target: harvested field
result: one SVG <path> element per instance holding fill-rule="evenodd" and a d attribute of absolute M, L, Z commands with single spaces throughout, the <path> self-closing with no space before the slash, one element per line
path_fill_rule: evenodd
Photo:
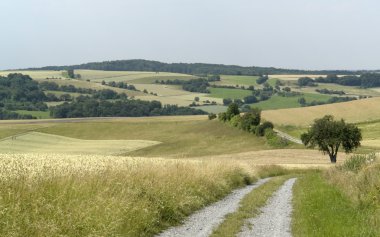
<path fill-rule="evenodd" d="M 274 150 L 264 150 L 222 155 L 202 157 L 202 159 L 229 160 L 234 160 L 234 162 L 240 162 L 246 165 L 253 166 L 280 165 L 285 167 L 294 168 L 327 168 L 333 166 L 330 162 L 328 155 L 324 155 L 320 152 L 316 150 L 302 149 L 278 149 Z M 337 161 L 338 164 L 342 163 L 350 156 L 343 153 L 339 153 Z"/>
<path fill-rule="evenodd" d="M 368 99 L 365 99 L 354 101 L 324 105 L 309 107 L 286 109 L 273 110 L 263 111 L 263 117 L 267 120 L 271 121 L 278 125 L 283 125 L 306 126 L 310 125 L 314 119 L 322 117 L 327 114 L 330 114 L 339 119 L 342 118 L 349 122 L 354 122 L 354 123 L 377 120 L 380 116 L 380 110 L 378 109 L 380 104 L 380 98 L 372 98 Z"/>

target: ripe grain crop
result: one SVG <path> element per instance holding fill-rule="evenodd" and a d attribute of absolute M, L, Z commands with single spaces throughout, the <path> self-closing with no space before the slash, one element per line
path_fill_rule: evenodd
<path fill-rule="evenodd" d="M 237 165 L 219 162 L 163 159 L 157 158 L 139 158 L 87 155 L 0 154 L 0 236 L 150 236 L 169 226 L 177 224 L 192 212 L 226 195 L 234 188 L 244 185 L 252 180 L 250 176 Z"/>

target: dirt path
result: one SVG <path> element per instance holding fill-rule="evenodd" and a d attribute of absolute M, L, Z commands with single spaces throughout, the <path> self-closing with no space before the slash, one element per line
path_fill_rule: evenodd
<path fill-rule="evenodd" d="M 283 132 L 276 129 L 273 130 L 277 133 L 278 136 L 290 141 L 295 143 L 297 144 L 301 144 L 301 145 L 303 144 L 301 140 L 294 137 L 288 134 Z"/>
<path fill-rule="evenodd" d="M 208 236 L 212 233 L 213 229 L 223 222 L 225 215 L 235 212 L 239 207 L 239 203 L 243 197 L 249 193 L 254 189 L 258 187 L 267 182 L 270 178 L 260 180 L 253 185 L 248 186 L 234 191 L 229 195 L 222 200 L 215 203 L 197 212 L 192 215 L 185 221 L 183 225 L 176 227 L 170 228 L 157 236 L 160 237 L 179 237 L 177 236 L 186 237 L 204 237 Z"/>
<path fill-rule="evenodd" d="M 279 190 L 275 192 L 273 196 L 269 199 L 268 203 L 265 207 L 261 209 L 262 213 L 255 218 L 249 219 L 247 225 L 244 226 L 238 236 L 241 237 L 291 237 L 291 226 L 290 228 L 291 220 L 292 206 L 291 202 L 292 198 L 292 188 L 297 178 L 293 178 L 288 180 L 281 186 Z"/>

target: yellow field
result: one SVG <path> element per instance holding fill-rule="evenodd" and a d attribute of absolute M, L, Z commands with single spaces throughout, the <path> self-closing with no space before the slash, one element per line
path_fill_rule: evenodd
<path fill-rule="evenodd" d="M 190 79 L 195 77 L 190 75 L 177 73 L 159 72 L 158 73 L 154 72 L 129 71 L 112 71 L 90 70 L 75 70 L 75 72 L 81 75 L 83 79 L 88 79 L 95 82 L 110 81 L 114 81 L 118 82 L 120 81 L 127 82 L 135 84 L 144 83 L 142 84 L 149 83 L 154 83 L 155 80 L 177 79 Z"/>
<path fill-rule="evenodd" d="M 177 86 L 172 85 L 150 84 L 135 84 L 136 88 L 142 91 L 145 89 L 150 93 L 152 92 L 157 94 L 159 96 L 155 96 L 148 94 L 142 97 L 138 96 L 134 97 L 137 99 L 146 100 L 157 100 L 164 104 L 176 104 L 180 106 L 187 106 L 193 102 L 195 97 L 200 97 L 200 105 L 204 101 L 208 100 L 217 102 L 219 104 L 223 103 L 222 99 L 214 98 L 208 98 L 208 94 L 202 93 L 196 93 L 185 91 Z"/>
<path fill-rule="evenodd" d="M 313 75 L 309 74 L 299 75 L 284 75 L 280 74 L 282 75 L 269 75 L 269 78 L 278 79 L 286 81 L 293 81 L 297 80 L 302 77 L 306 77 L 315 78 L 319 77 L 323 76 L 321 77 L 326 77 L 326 75 Z"/>
<path fill-rule="evenodd" d="M 40 79 L 53 78 L 64 78 L 63 74 L 61 74 L 65 71 L 51 71 L 47 70 L 43 71 L 36 71 L 21 70 L 17 71 L 0 71 L 0 76 L 6 76 L 11 73 L 20 73 L 25 75 L 29 75 L 32 78 L 36 80 Z"/>
<path fill-rule="evenodd" d="M 62 136 L 36 132 L 27 132 L 29 133 L 9 137 L 0 141 L 0 153 L 46 153 L 69 154 L 92 154 L 105 155 L 120 154 L 140 149 L 159 144 L 159 142 L 144 140 L 86 140 L 70 138 Z"/>
<path fill-rule="evenodd" d="M 377 120 L 380 118 L 380 112 L 379 108 L 380 104 L 380 98 L 371 98 L 369 99 L 365 99 L 354 101 L 309 107 L 263 111 L 262 114 L 265 119 L 273 122 L 278 125 L 283 125 L 306 126 L 310 125 L 314 119 L 322 117 L 327 114 L 330 114 L 339 119 L 342 118 L 349 122 L 355 122 L 353 123 Z"/>

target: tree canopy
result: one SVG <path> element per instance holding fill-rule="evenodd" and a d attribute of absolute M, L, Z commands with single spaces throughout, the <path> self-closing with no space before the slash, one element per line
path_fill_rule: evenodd
<path fill-rule="evenodd" d="M 362 138 L 361 132 L 359 128 L 353 124 L 346 123 L 343 119 L 338 121 L 336 121 L 332 115 L 327 115 L 322 118 L 314 120 L 314 123 L 308 131 L 308 132 L 301 135 L 301 139 L 303 143 L 307 146 L 311 148 L 318 147 L 324 154 L 328 154 L 332 163 L 336 163 L 337 157 L 338 152 L 341 146 L 346 153 L 350 153 L 355 149 L 360 146 L 360 142 Z"/>

